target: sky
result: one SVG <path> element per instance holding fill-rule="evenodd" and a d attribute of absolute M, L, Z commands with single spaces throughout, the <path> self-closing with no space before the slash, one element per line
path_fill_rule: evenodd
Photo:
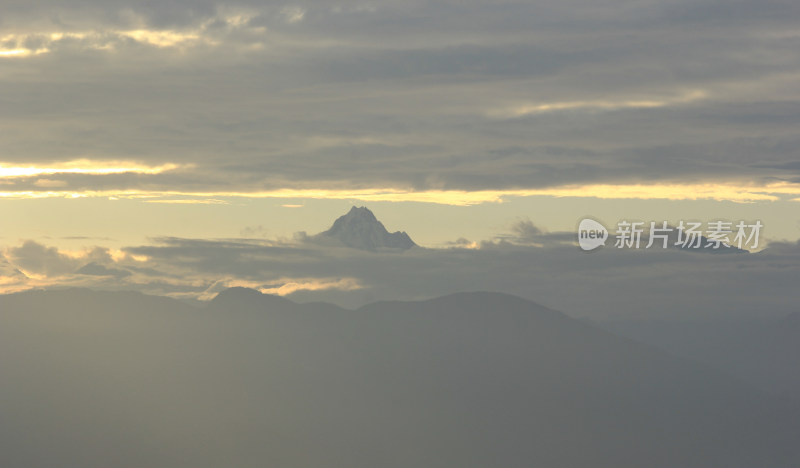
<path fill-rule="evenodd" d="M 491 289 L 515 293 L 577 315 L 623 315 L 652 314 L 777 314 L 792 311 L 798 298 L 790 280 L 800 265 L 800 163 L 797 128 L 800 121 L 800 4 L 790 0 L 528 1 L 352 2 L 73 1 L 8 0 L 0 8 L 0 291 L 69 286 L 128 289 L 204 301 L 225 286 L 244 285 L 301 300 L 330 300 L 350 307 L 378 299 L 423 298 L 457 290 Z M 763 222 L 762 245 L 747 257 L 663 252 L 580 252 L 568 235 L 588 215 L 611 227 L 622 219 L 676 223 L 685 219 Z M 366 253 L 309 244 L 302 233 L 320 233 L 353 205 L 370 207 L 390 231 L 405 230 L 423 249 L 402 253 Z M 621 293 L 631 297 L 627 304 L 615 303 Z"/>

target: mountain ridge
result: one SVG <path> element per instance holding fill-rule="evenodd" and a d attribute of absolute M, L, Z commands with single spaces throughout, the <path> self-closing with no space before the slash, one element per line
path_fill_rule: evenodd
<path fill-rule="evenodd" d="M 0 296 L 0 367 L 4 370 L 0 408 L 0 465 L 38 466 L 90 466 L 98 443 L 115 449 L 103 460 L 112 466 L 217 466 L 222 459 L 234 466 L 436 467 L 535 466 L 584 467 L 649 466 L 653 467 L 764 466 L 763 460 L 778 460 L 770 466 L 793 466 L 785 461 L 797 459 L 795 417 L 757 391 L 720 372 L 592 326 L 518 296 L 488 292 L 462 292 L 420 301 L 377 302 L 355 310 L 325 308 L 318 304 L 302 304 L 247 288 L 228 288 L 205 308 L 186 305 L 175 299 L 122 292 L 93 292 L 85 289 L 38 291 Z M 134 426 L 149 439 L 137 441 L 126 428 Z M 26 439 L 48 442 L 25 445 Z"/>
<path fill-rule="evenodd" d="M 363 206 L 359 207 L 353 206 L 348 213 L 337 218 L 329 229 L 316 235 L 316 239 L 333 239 L 348 247 L 362 250 L 373 251 L 385 249 L 399 250 L 403 251 L 418 246 L 405 231 L 389 232 L 385 227 L 369 209 Z"/>

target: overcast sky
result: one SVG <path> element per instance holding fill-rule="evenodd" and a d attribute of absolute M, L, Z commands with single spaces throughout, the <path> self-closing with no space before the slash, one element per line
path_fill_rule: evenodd
<path fill-rule="evenodd" d="M 657 264 L 661 274 L 689 269 L 708 287 L 692 298 L 727 296 L 732 303 L 742 298 L 741 281 L 754 281 L 781 311 L 798 298 L 779 279 L 796 270 L 800 227 L 800 134 L 800 4 L 793 0 L 524 1 L 223 3 L 179 0 L 151 2 L 9 0 L 0 5 L 0 233 L 4 259 L 0 281 L 7 290 L 43 285 L 85 284 L 205 298 L 220 285 L 238 281 L 297 297 L 324 296 L 348 304 L 383 298 L 418 297 L 481 287 L 519 293 L 552 306 L 590 311 L 592 294 L 625 288 L 578 278 L 594 265 L 632 275 L 640 284 L 647 275 L 621 267 L 627 262 Z M 737 260 L 681 255 L 583 255 L 573 246 L 519 240 L 519 223 L 532 222 L 542 233 L 567 233 L 587 214 L 614 225 L 619 219 L 664 220 L 762 220 L 773 253 Z M 394 257 L 326 251 L 297 242 L 295 231 L 320 232 L 353 204 L 370 206 L 391 230 L 404 230 L 427 249 Z M 756 276 L 710 280 L 712 270 L 759 272 Z M 565 292 L 583 283 L 585 295 Z M 546 272 L 564 270 L 560 282 Z"/>

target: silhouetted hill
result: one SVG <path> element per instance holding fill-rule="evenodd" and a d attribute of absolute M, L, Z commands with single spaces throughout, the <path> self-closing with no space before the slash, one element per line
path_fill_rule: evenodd
<path fill-rule="evenodd" d="M 782 326 L 790 328 L 793 330 L 800 332 L 800 312 L 795 312 L 790 314 L 782 319 L 781 322 Z"/>
<path fill-rule="evenodd" d="M 800 402 L 800 319 L 800 312 L 785 317 L 742 320 L 690 321 L 636 320 L 621 320 L 601 322 L 601 326 L 613 332 L 660 348 L 671 353 L 705 363 L 735 376 L 752 385 L 772 394 L 794 399 Z"/>
<path fill-rule="evenodd" d="M 242 287 L 224 291 L 205 308 L 194 308 L 174 300 L 129 293 L 99 293 L 83 290 L 33 292 L 0 297 L 0 466 L 175 466 L 478 467 L 495 466 L 602 467 L 715 467 L 790 466 L 798 459 L 796 414 L 722 373 L 601 330 L 519 297 L 493 293 L 462 293 L 420 302 L 380 302 L 351 311 L 324 304 L 299 304 Z"/>
<path fill-rule="evenodd" d="M 193 312 L 197 310 L 193 307 L 170 298 L 143 294 L 135 291 L 96 291 L 85 288 L 66 288 L 50 290 L 37 289 L 6 295 L 0 295 L 0 311 L 8 313 L 13 312 L 25 312 L 41 314 L 56 314 L 62 311 L 105 311 L 109 313 L 127 312 L 136 313 L 148 313 L 152 311 Z"/>

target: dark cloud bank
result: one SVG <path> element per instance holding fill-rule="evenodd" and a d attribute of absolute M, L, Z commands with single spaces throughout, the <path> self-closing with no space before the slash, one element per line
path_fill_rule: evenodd
<path fill-rule="evenodd" d="M 38 1 L 4 3 L 2 26 L 9 34 L 0 48 L 48 52 L 2 60 L 0 120 L 8 131 L 0 135 L 4 161 L 45 163 L 85 158 L 193 165 L 162 174 L 31 177 L 12 181 L 8 189 L 42 191 L 57 184 L 64 189 L 122 190 L 253 191 L 287 187 L 306 188 L 506 189 L 578 183 L 689 182 L 700 180 L 797 181 L 798 63 L 797 7 L 791 2 L 740 1 L 736 5 L 674 0 L 654 2 L 549 2 L 405 2 L 265 4 L 258 2 L 72 2 L 68 7 Z"/>

